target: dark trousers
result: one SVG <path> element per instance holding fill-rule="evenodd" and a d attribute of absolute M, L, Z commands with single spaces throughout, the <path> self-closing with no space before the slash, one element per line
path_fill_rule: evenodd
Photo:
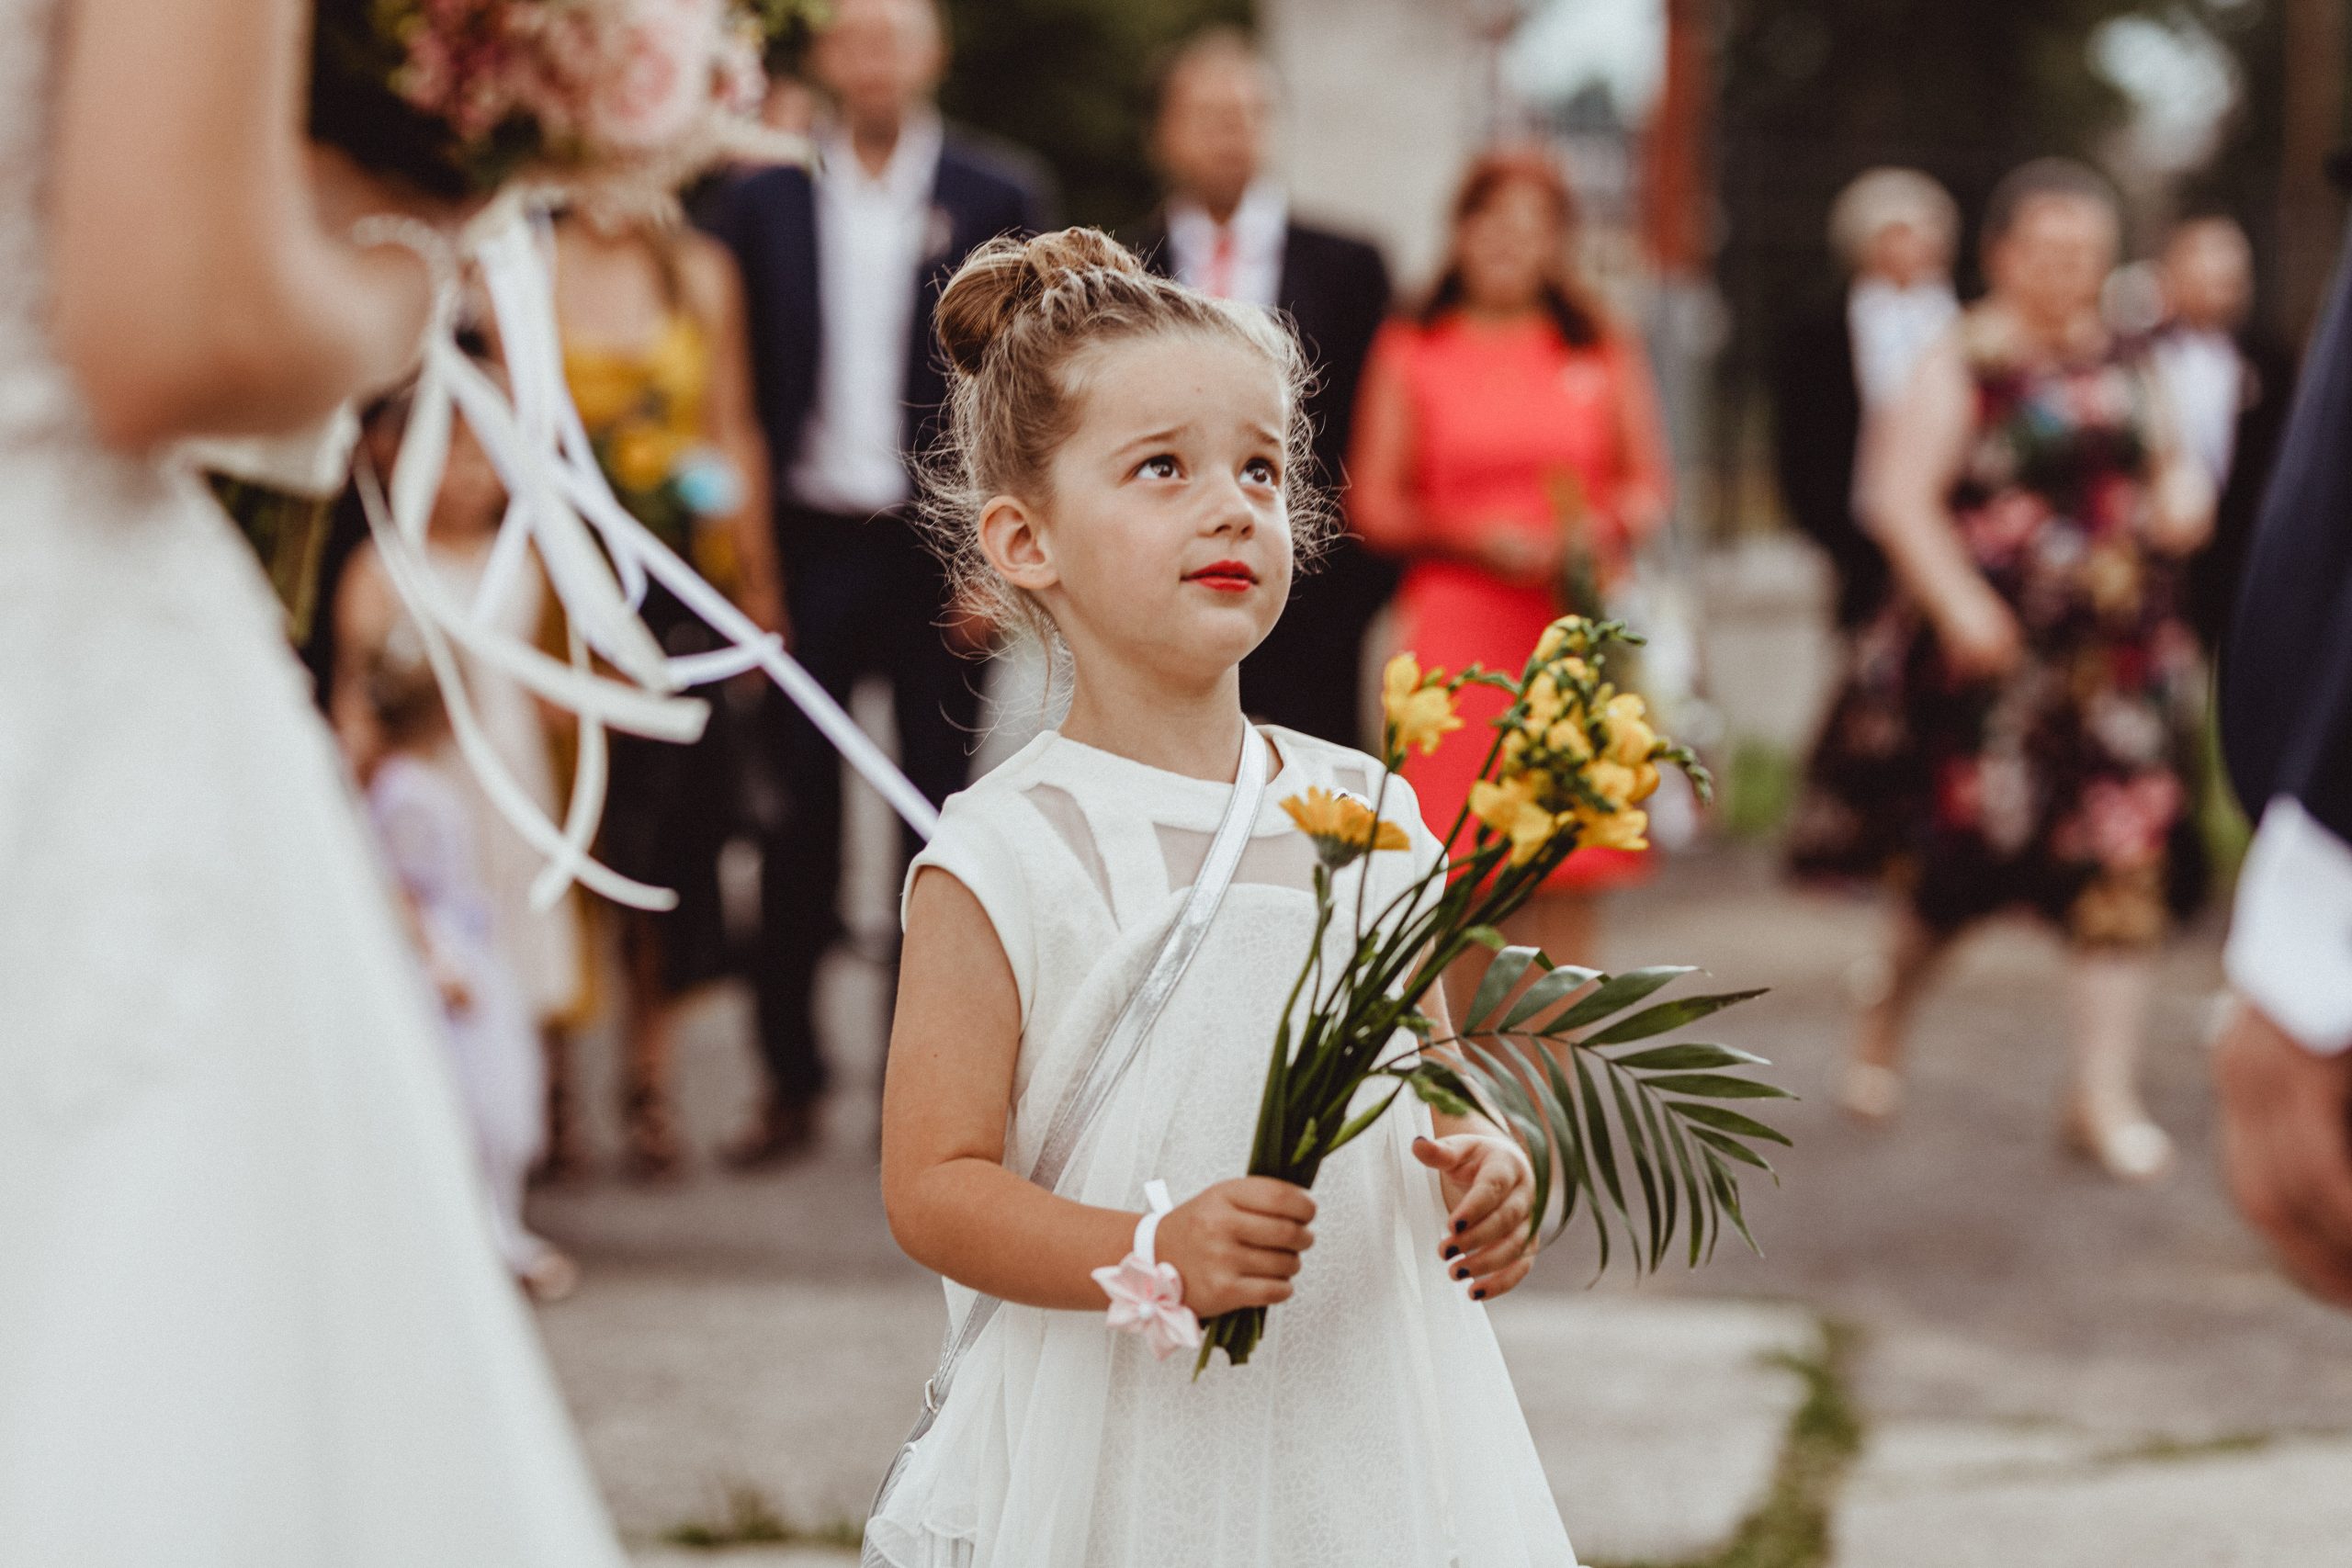
<path fill-rule="evenodd" d="M 951 650 L 941 629 L 948 595 L 943 570 L 906 521 L 894 513 L 861 519 L 786 506 L 778 508 L 778 532 L 796 656 L 831 695 L 843 702 L 859 678 L 879 673 L 892 683 L 900 765 L 913 784 L 936 805 L 966 785 L 980 714 L 979 664 Z M 760 946 L 754 974 L 760 1045 L 773 1089 L 789 1100 L 814 1097 L 826 1083 L 811 1011 L 818 963 L 842 931 L 838 905 L 842 868 L 842 759 L 781 691 L 769 689 L 774 719 L 762 728 L 776 748 L 775 773 L 785 788 L 784 811 L 763 848 Z"/>

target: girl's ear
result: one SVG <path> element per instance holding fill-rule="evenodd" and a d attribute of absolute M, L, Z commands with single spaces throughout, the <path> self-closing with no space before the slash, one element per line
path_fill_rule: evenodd
<path fill-rule="evenodd" d="M 1023 500 L 1009 494 L 999 494 L 987 501 L 978 518 L 978 537 L 984 554 L 1000 575 L 1012 586 L 1028 592 L 1039 592 L 1057 585 L 1059 580 L 1037 516 Z"/>

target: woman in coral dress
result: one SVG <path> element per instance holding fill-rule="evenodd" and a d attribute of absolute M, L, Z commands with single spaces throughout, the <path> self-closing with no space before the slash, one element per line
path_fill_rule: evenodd
<path fill-rule="evenodd" d="M 1467 173 L 1454 203 L 1449 265 L 1419 313 L 1384 328 L 1368 364 L 1351 465 L 1350 519 L 1368 541 L 1407 561 L 1398 598 L 1397 640 L 1427 667 L 1517 669 L 1547 624 L 1566 610 L 1597 611 L 1627 574 L 1634 550 L 1666 513 L 1669 468 L 1647 367 L 1639 344 L 1600 316 L 1566 266 L 1575 213 L 1570 190 L 1547 159 L 1508 152 L 1481 158 Z M 1593 894 L 1640 875 L 1637 852 L 1592 847 L 1572 855 L 1521 916 L 1519 935 L 1564 961 L 1592 956 Z M 1407 772 L 1433 830 L 1442 836 L 1456 819 L 1485 752 L 1462 744 L 1410 760 Z M 1503 711 L 1504 694 L 1476 686 L 1463 691 L 1460 712 L 1475 731 Z"/>

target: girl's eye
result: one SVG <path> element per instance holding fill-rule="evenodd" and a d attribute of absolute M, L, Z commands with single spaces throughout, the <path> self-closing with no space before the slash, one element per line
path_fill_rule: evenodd
<path fill-rule="evenodd" d="M 1261 457 L 1251 459 L 1244 466 L 1243 478 L 1252 482 L 1279 487 L 1281 480 L 1279 471 L 1272 460 Z"/>
<path fill-rule="evenodd" d="M 1146 458 L 1136 470 L 1137 476 L 1157 479 L 1173 479 L 1179 476 L 1179 467 L 1177 459 L 1171 455 L 1163 454 Z"/>

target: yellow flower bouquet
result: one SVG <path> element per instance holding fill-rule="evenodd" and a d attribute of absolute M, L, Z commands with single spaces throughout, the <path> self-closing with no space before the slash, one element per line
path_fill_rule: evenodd
<path fill-rule="evenodd" d="M 1771 1170 L 1752 1145 L 1788 1139 L 1722 1101 L 1787 1097 L 1739 1069 L 1770 1065 L 1750 1054 L 1715 1043 L 1641 1044 L 1758 993 L 1700 995 L 1641 1005 L 1691 969 L 1669 964 L 1613 975 L 1555 962 L 1536 948 L 1509 945 L 1498 928 L 1580 844 L 1646 849 L 1646 800 L 1666 763 L 1682 767 L 1704 796 L 1709 778 L 1690 750 L 1655 733 L 1641 698 L 1604 680 L 1605 644 L 1634 641 L 1622 624 L 1569 615 L 1552 624 L 1516 678 L 1473 668 L 1449 678 L 1401 654 L 1385 672 L 1384 775 L 1372 802 L 1315 789 L 1282 803 L 1317 848 L 1315 937 L 1273 1039 L 1249 1171 L 1311 1187 L 1324 1160 L 1374 1125 L 1407 1090 L 1450 1114 L 1481 1113 L 1527 1154 L 1534 1179 L 1529 1243 L 1590 1213 L 1604 1269 L 1621 1228 L 1640 1270 L 1659 1268 L 1680 1233 L 1692 1267 L 1711 1254 L 1725 1220 L 1753 1247 L 1739 1201 L 1738 1168 Z M 1381 812 L 1408 750 L 1429 754 L 1459 728 L 1455 695 L 1474 682 L 1510 694 L 1466 804 L 1444 839 L 1449 856 L 1374 911 L 1364 908 L 1368 877 L 1359 877 L 1349 943 L 1328 941 L 1341 914 L 1334 879 L 1364 856 L 1408 849 L 1407 832 Z M 1464 1015 L 1446 1031 L 1420 1005 L 1448 968 L 1476 945 L 1495 953 Z M 1266 1309 L 1245 1309 L 1208 1321 L 1198 1367 L 1218 1348 L 1244 1363 L 1265 1331 Z"/>

